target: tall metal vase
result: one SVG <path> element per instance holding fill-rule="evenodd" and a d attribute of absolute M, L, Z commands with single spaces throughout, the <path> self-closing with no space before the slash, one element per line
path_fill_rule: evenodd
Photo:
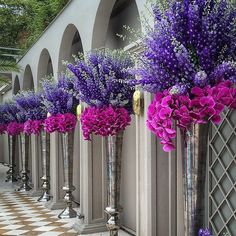
<path fill-rule="evenodd" d="M 204 192 L 205 184 L 206 166 L 208 143 L 208 136 L 209 124 L 193 124 L 188 132 L 182 133 L 182 148 L 183 172 L 184 194 L 184 236 L 194 236 L 198 235 L 199 229 L 203 227 L 204 205 Z"/>
<path fill-rule="evenodd" d="M 77 212 L 73 209 L 72 204 L 74 199 L 72 193 L 75 189 L 73 185 L 73 150 L 74 134 L 74 130 L 73 132 L 65 133 L 62 134 L 62 138 L 63 156 L 64 181 L 64 185 L 63 190 L 66 192 L 64 198 L 66 205 L 65 209 L 57 216 L 60 218 L 65 219 L 70 218 L 74 218 L 77 216 Z"/>
<path fill-rule="evenodd" d="M 22 133 L 20 135 L 21 150 L 22 164 L 21 178 L 22 184 L 20 188 L 17 190 L 22 191 L 28 191 L 32 189 L 29 185 L 29 179 L 28 175 L 30 172 L 28 169 L 29 151 L 29 146 L 30 136 L 26 134 Z"/>
<path fill-rule="evenodd" d="M 41 202 L 46 202 L 50 200 L 50 196 L 49 192 L 50 188 L 50 134 L 49 134 L 44 130 L 42 129 L 40 132 L 41 153 L 42 157 L 42 165 L 43 175 L 41 178 L 43 182 L 41 187 L 43 191 L 42 195 L 39 197 L 38 201 Z"/>
<path fill-rule="evenodd" d="M 120 227 L 120 217 L 119 217 L 121 210 L 122 212 L 122 208 L 120 205 L 120 191 L 121 173 L 122 153 L 123 135 L 123 131 L 114 136 L 110 136 L 106 137 L 107 162 L 107 176 L 108 186 L 107 193 L 108 205 L 105 210 L 105 211 L 109 216 L 109 218 L 107 222 L 107 227 L 110 232 L 110 236 L 118 236 L 118 231 Z"/>
<path fill-rule="evenodd" d="M 16 142 L 17 136 L 13 136 L 9 135 L 8 138 L 9 155 L 9 170 L 7 172 L 6 182 L 16 182 L 17 180 L 17 178 L 15 177 L 16 157 Z"/>

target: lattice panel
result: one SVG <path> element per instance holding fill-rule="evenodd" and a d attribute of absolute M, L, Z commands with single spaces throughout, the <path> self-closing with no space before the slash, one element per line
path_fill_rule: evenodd
<path fill-rule="evenodd" d="M 224 118 L 221 124 L 217 126 L 213 124 L 211 129 L 210 136 L 209 159 L 209 206 L 208 213 L 209 225 L 213 232 L 213 236 L 221 236 L 225 235 L 232 236 L 236 236 L 236 110 L 232 111 L 226 110 L 223 114 Z"/>

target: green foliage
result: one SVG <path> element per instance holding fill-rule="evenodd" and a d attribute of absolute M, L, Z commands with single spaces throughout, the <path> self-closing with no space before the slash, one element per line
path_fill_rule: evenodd
<path fill-rule="evenodd" d="M 0 0 L 0 33 L 1 31 L 0 40 L 0 46 L 14 47 L 27 48 L 37 39 L 42 32 L 50 23 L 53 19 L 60 11 L 66 4 L 70 0 L 6 0 Z"/>
<path fill-rule="evenodd" d="M 4 84 L 9 84 L 12 82 L 8 79 L 10 78 L 3 73 L 5 73 L 14 71 L 15 72 L 19 72 L 20 70 L 19 66 L 13 61 L 9 60 L 1 59 L 0 57 L 0 86 L 2 86 Z"/>
<path fill-rule="evenodd" d="M 24 1 L 20 0 L 0 0 L 0 33 L 1 31 L 0 38 L 0 46 L 8 46 L 13 47 L 17 45 L 18 43 L 21 32 L 24 32 L 26 27 L 26 20 L 24 12 L 23 14 L 25 8 Z"/>

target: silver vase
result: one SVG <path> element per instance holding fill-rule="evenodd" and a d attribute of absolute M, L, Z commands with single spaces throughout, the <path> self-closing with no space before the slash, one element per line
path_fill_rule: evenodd
<path fill-rule="evenodd" d="M 59 218 L 64 219 L 73 218 L 77 217 L 77 212 L 73 209 L 72 204 L 74 199 L 72 193 L 75 189 L 73 185 L 73 150 L 74 134 L 74 130 L 73 132 L 65 133 L 62 134 L 62 138 L 63 156 L 63 160 L 64 180 L 64 185 L 63 189 L 65 193 L 64 199 L 66 203 L 66 207 L 65 208 L 58 216 Z"/>
<path fill-rule="evenodd" d="M 122 212 L 122 208 L 120 205 L 120 191 L 121 171 L 122 153 L 123 135 L 123 131 L 114 136 L 109 136 L 105 138 L 106 140 L 107 162 L 107 176 L 108 186 L 107 193 L 108 205 L 105 210 L 105 211 L 109 216 L 109 218 L 107 222 L 107 227 L 110 232 L 110 236 L 118 236 L 118 231 L 120 227 L 120 217 L 119 217 L 121 210 Z"/>
<path fill-rule="evenodd" d="M 204 207 L 204 196 L 205 182 L 206 164 L 207 156 L 208 140 L 208 136 L 209 124 L 193 124 L 188 132 L 182 132 L 182 156 L 183 164 L 184 202 L 184 236 L 194 236 L 198 235 L 199 229 L 203 227 Z"/>
<path fill-rule="evenodd" d="M 32 189 L 29 185 L 29 179 L 28 175 L 30 171 L 28 169 L 29 151 L 29 146 L 30 136 L 26 134 L 22 133 L 20 135 L 21 150 L 22 164 L 21 178 L 22 184 L 18 191 L 28 191 Z"/>
<path fill-rule="evenodd" d="M 41 202 L 45 202 L 49 201 L 51 197 L 50 196 L 49 192 L 50 188 L 50 134 L 49 134 L 44 130 L 42 129 L 40 132 L 41 153 L 42 159 L 42 167 L 43 175 L 41 178 L 41 179 L 43 182 L 41 187 L 43 191 L 42 195 L 39 197 L 38 201 Z"/>
<path fill-rule="evenodd" d="M 9 155 L 9 170 L 7 172 L 7 176 L 5 181 L 8 182 L 17 182 L 17 178 L 15 176 L 15 171 L 16 163 L 15 165 L 16 159 L 16 155 L 15 157 L 16 151 L 16 142 L 17 136 L 14 135 L 14 136 L 9 135 L 8 138 Z"/>

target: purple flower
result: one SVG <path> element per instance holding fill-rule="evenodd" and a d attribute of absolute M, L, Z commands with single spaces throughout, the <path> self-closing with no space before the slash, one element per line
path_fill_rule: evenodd
<path fill-rule="evenodd" d="M 88 53 L 85 58 L 79 58 L 75 65 L 69 64 L 68 65 L 69 70 L 71 70 L 77 78 L 74 82 L 75 88 L 78 94 L 80 100 L 86 103 L 90 106 L 94 106 L 99 108 L 104 107 L 111 105 L 114 107 L 122 107 L 126 108 L 130 112 L 132 112 L 132 105 L 133 87 L 129 83 L 134 77 L 130 72 L 130 68 L 134 67 L 134 63 L 132 59 L 122 51 L 111 51 L 107 50 L 105 51 L 96 51 Z"/>
<path fill-rule="evenodd" d="M 198 233 L 198 236 L 212 236 L 212 235 L 209 229 L 205 228 L 207 229 L 203 229 L 201 228 Z"/>
<path fill-rule="evenodd" d="M 15 103 L 20 112 L 24 114 L 26 120 L 43 120 L 46 118 L 47 112 L 46 108 L 42 102 L 43 100 L 42 94 L 40 93 L 36 93 L 32 91 L 22 91 L 13 97 L 13 100 Z"/>
<path fill-rule="evenodd" d="M 7 102 L 2 105 L 0 109 L 1 122 L 6 123 L 4 124 L 9 124 L 11 122 L 24 123 L 26 120 L 25 112 L 19 109 L 15 102 L 10 101 L 12 102 Z"/>
<path fill-rule="evenodd" d="M 205 71 L 199 71 L 195 74 L 194 79 L 194 83 L 196 86 L 203 87 L 208 83 L 207 79 L 207 75 Z"/>
<path fill-rule="evenodd" d="M 75 114 L 76 107 L 79 103 L 79 100 L 78 95 L 74 87 L 74 77 L 67 76 L 62 74 L 59 78 L 58 82 L 56 82 L 52 80 L 44 80 L 42 84 L 43 84 L 44 93 L 43 98 L 43 103 L 49 113 L 53 115 L 60 114 L 71 113 Z"/>
<path fill-rule="evenodd" d="M 210 1 L 201 0 L 195 1 L 188 0 L 184 1 L 170 1 L 169 8 L 162 12 L 157 5 L 152 6 L 155 24 L 153 30 L 150 30 L 144 40 L 144 50 L 141 56 L 137 71 L 140 78 L 137 82 L 133 82 L 133 84 L 139 83 L 144 89 L 152 93 L 169 89 L 171 90 L 171 94 L 187 94 L 195 86 L 203 87 L 207 85 L 213 86 L 224 80 L 228 80 L 235 81 L 236 71 L 235 57 L 236 45 L 236 26 L 235 22 L 236 16 L 234 5 L 227 0 L 219 1 L 214 0 Z M 184 93 L 181 90 L 181 86 L 185 87 Z"/>

